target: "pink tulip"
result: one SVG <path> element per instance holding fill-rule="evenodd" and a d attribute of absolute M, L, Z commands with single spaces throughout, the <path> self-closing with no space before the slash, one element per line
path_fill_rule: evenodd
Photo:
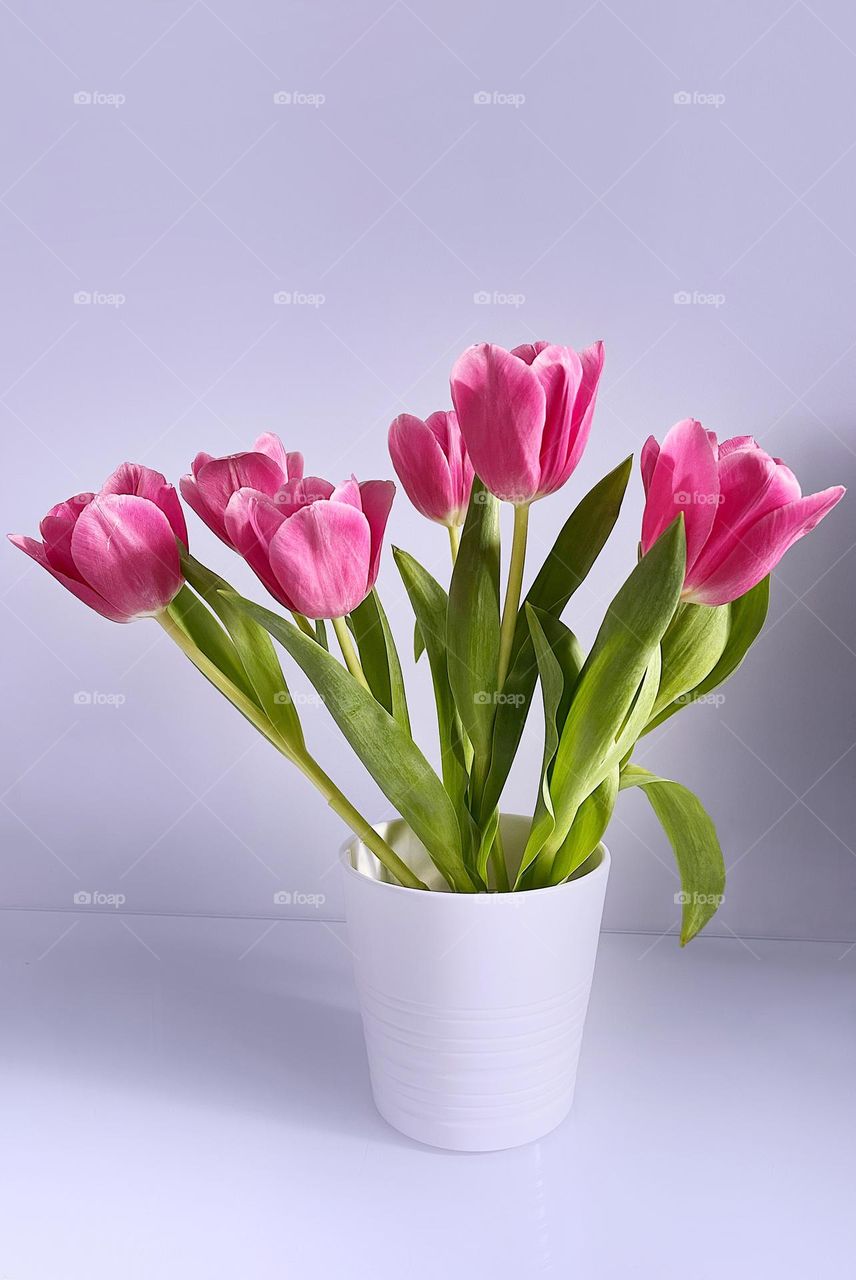
<path fill-rule="evenodd" d="M 177 494 L 162 474 L 137 464 L 124 463 L 110 476 L 98 494 L 82 493 L 54 506 L 40 523 L 41 541 L 21 535 L 9 535 L 11 542 L 40 564 L 75 596 L 100 614 L 116 622 L 128 622 L 140 617 L 154 616 L 166 608 L 182 586 L 178 541 L 187 546 L 187 530 Z"/>
<path fill-rule="evenodd" d="M 455 363 L 451 376 L 452 397 L 463 437 L 477 475 L 492 494 L 520 506 L 556 491 L 566 482 L 580 460 L 589 437 L 598 383 L 603 365 L 603 346 L 599 341 L 579 354 L 571 348 L 539 342 L 520 346 L 510 352 L 491 344 L 478 344 L 465 351 Z"/>
<path fill-rule="evenodd" d="M 721 605 L 740 597 L 764 578 L 797 540 L 813 529 L 843 497 L 845 488 L 837 486 L 803 497 L 797 479 L 783 462 L 768 455 L 751 436 L 740 436 L 718 445 L 716 435 L 688 418 L 673 426 L 660 446 L 652 436 L 646 443 L 641 454 L 641 468 L 646 497 L 641 542 L 644 553 L 678 514 L 684 512 L 687 544 L 687 564 L 683 600 L 706 605 Z"/>
<path fill-rule="evenodd" d="M 451 527 L 458 527 L 464 523 L 473 481 L 473 470 L 454 411 L 437 411 L 424 421 L 406 413 L 396 418 L 389 429 L 389 449 L 395 470 L 410 500 L 420 513 L 429 519 Z"/>
<path fill-rule="evenodd" d="M 219 538 L 231 546 L 224 521 L 225 510 L 233 494 L 242 488 L 249 488 L 273 498 L 285 484 L 303 478 L 304 464 L 302 453 L 286 451 L 279 437 L 270 432 L 257 437 L 252 451 L 216 458 L 204 452 L 199 453 L 193 461 L 191 473 L 180 479 L 180 491 L 186 502 Z"/>
<path fill-rule="evenodd" d="M 225 511 L 225 525 L 229 543 L 245 558 L 272 595 L 289 609 L 313 619 L 341 618 L 357 607 L 372 589 L 378 574 L 383 535 L 395 491 L 392 481 L 371 481 L 359 483 L 353 478 L 336 488 L 318 477 L 289 481 L 274 497 L 244 486 L 231 497 Z"/>

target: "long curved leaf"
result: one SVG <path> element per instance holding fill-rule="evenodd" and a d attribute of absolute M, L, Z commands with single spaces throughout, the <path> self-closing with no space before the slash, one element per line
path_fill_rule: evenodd
<path fill-rule="evenodd" d="M 412 739 L 376 699 L 338 661 L 289 622 L 265 608 L 234 594 L 229 600 L 255 622 L 264 626 L 295 660 L 321 696 L 336 723 L 377 784 L 428 851 L 433 861 L 452 887 L 462 892 L 473 889 L 463 862 L 461 838 L 456 812 L 439 778 Z"/>
<path fill-rule="evenodd" d="M 673 848 L 680 873 L 682 910 L 681 945 L 686 945 L 710 920 L 723 900 L 726 874 L 724 860 L 714 824 L 697 797 L 683 785 L 657 776 L 638 766 L 628 765 L 621 772 L 620 789 L 637 786 L 643 789 Z"/>
<path fill-rule="evenodd" d="M 359 652 L 360 661 L 370 689 L 376 698 L 407 732 L 411 733 L 404 682 L 396 646 L 377 591 L 373 588 L 362 603 L 349 616 Z"/>
<path fill-rule="evenodd" d="M 535 689 L 538 668 L 526 619 L 526 604 L 558 618 L 595 563 L 617 520 L 632 468 L 631 456 L 597 483 L 575 508 L 559 533 L 552 548 L 526 596 L 517 621 L 510 665 L 503 692 L 509 696 L 498 705 L 494 726 L 489 776 L 481 800 L 480 813 L 482 817 L 498 804 L 520 742 Z"/>

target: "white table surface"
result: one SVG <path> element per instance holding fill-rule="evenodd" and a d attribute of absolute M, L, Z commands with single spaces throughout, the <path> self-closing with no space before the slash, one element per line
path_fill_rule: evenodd
<path fill-rule="evenodd" d="M 856 1076 L 856 953 L 844 944 L 700 939 L 681 953 L 673 936 L 603 935 L 573 1115 L 557 1133 L 531 1147 L 490 1155 L 447 1154 L 413 1144 L 392 1131 L 373 1110 L 342 924 L 9 911 L 0 915 L 0 1035 L 2 1042 L 0 1166 L 0 1280 L 256 1280 L 328 1277 L 569 1277 L 746 1278 L 852 1274 L 854 1243 Z"/>

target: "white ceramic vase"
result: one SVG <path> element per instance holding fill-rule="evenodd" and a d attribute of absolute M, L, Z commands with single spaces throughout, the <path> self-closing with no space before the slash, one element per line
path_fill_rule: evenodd
<path fill-rule="evenodd" d="M 433 1146 L 462 1151 L 488 1151 L 518 1146 L 545 1136 L 561 1122 L 570 1110 L 597 949 L 610 857 L 602 845 L 570 881 L 555 887 L 508 894 L 458 894 L 447 891 L 416 837 L 400 820 L 377 825 L 378 831 L 436 893 L 392 885 L 376 857 L 357 839 L 343 847 L 346 913 L 375 1101 L 380 1114 L 401 1133 Z M 510 867 L 519 859 L 531 820 L 510 814 L 502 819 L 503 842 Z"/>

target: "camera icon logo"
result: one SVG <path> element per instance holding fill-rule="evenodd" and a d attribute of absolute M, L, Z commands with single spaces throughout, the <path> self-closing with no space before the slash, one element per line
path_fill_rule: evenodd
<path fill-rule="evenodd" d="M 675 105 L 687 105 L 691 103 L 692 99 L 692 95 L 687 91 L 678 91 L 673 96 L 673 101 Z"/>
<path fill-rule="evenodd" d="M 273 94 L 273 102 L 277 105 L 289 105 L 292 100 L 292 96 L 290 92 L 284 91 L 278 91 Z"/>
<path fill-rule="evenodd" d="M 74 693 L 73 701 L 75 705 L 92 705 L 92 695 L 90 691 L 81 690 Z"/>
<path fill-rule="evenodd" d="M 77 105 L 91 105 L 93 101 L 93 96 L 91 92 L 87 91 L 76 91 L 73 96 L 73 102 Z"/>
<path fill-rule="evenodd" d="M 490 292 L 483 290 L 474 293 L 473 300 L 476 305 L 487 305 L 491 303 L 492 298 Z"/>
<path fill-rule="evenodd" d="M 92 894 L 87 891 L 78 891 L 73 896 L 73 903 L 78 906 L 85 905 L 91 905 L 92 901 Z"/>
<path fill-rule="evenodd" d="M 280 890 L 275 892 L 273 896 L 274 905 L 290 905 L 293 897 L 289 891 Z"/>
<path fill-rule="evenodd" d="M 92 301 L 92 295 L 90 292 L 81 290 L 74 293 L 73 300 L 75 305 L 89 305 Z"/>
<path fill-rule="evenodd" d="M 484 91 L 480 91 L 473 94 L 473 101 L 475 105 L 489 105 L 492 100 L 492 96 L 490 92 Z"/>

